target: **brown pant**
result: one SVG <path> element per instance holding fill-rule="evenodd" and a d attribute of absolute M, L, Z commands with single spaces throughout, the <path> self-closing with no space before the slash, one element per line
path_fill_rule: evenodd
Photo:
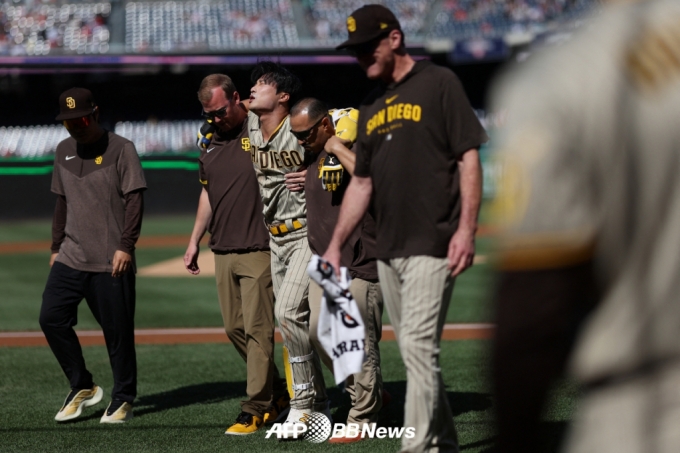
<path fill-rule="evenodd" d="M 350 290 L 356 302 L 365 325 L 366 341 L 365 359 L 362 371 L 348 378 L 346 384 L 346 389 L 351 398 L 352 406 L 349 412 L 347 422 L 360 424 L 377 422 L 378 413 L 382 407 L 382 390 L 383 386 L 380 365 L 380 357 L 379 342 L 381 337 L 382 327 L 383 297 L 379 284 L 357 278 L 352 280 Z M 326 366 L 332 371 L 333 367 L 332 360 L 325 352 L 318 339 L 317 329 L 323 291 L 315 282 L 311 281 L 309 291 L 310 321 L 309 335 L 312 343 Z"/>
<path fill-rule="evenodd" d="M 274 303 L 270 264 L 271 260 L 269 251 L 257 251 L 248 253 L 233 253 L 223 254 L 215 253 L 215 266 L 218 296 L 224 324 L 227 335 L 247 365 L 247 400 L 241 402 L 242 411 L 262 417 L 272 399 L 286 391 L 274 362 Z"/>

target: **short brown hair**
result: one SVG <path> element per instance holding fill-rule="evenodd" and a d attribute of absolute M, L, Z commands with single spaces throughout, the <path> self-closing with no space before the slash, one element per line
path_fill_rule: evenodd
<path fill-rule="evenodd" d="M 236 88 L 232 80 L 229 76 L 222 74 L 211 74 L 203 79 L 200 85 L 198 93 L 198 98 L 201 103 L 205 103 L 210 102 L 212 95 L 212 88 L 221 87 L 224 92 L 227 99 L 231 99 L 236 89 Z"/>

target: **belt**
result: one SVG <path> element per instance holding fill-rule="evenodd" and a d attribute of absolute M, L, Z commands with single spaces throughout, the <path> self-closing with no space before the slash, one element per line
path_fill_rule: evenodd
<path fill-rule="evenodd" d="M 300 229 L 306 226 L 306 219 L 292 219 L 284 221 L 286 222 L 273 225 L 268 225 L 268 228 L 271 234 L 275 236 L 286 234 L 286 233 Z"/>

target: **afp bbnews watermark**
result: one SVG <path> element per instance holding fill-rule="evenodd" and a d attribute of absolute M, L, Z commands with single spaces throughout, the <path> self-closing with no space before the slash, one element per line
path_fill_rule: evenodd
<path fill-rule="evenodd" d="M 322 443 L 332 438 L 343 437 L 349 437 L 376 438 L 380 439 L 389 438 L 391 439 L 404 437 L 410 439 L 415 437 L 415 427 L 378 427 L 374 424 L 366 424 L 362 425 L 351 423 L 347 424 L 339 423 L 331 424 L 331 421 L 323 413 L 313 413 L 308 418 L 306 423 L 284 424 L 276 424 L 266 432 L 265 438 L 270 438 L 273 434 L 278 439 L 303 439 L 313 443 Z"/>

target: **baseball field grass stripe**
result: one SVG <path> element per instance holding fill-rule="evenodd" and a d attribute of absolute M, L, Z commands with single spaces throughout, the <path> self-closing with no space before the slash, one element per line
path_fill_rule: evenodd
<path fill-rule="evenodd" d="M 49 166 L 31 167 L 0 167 L 0 175 L 41 175 L 48 174 L 52 172 L 53 166 Z"/>
<path fill-rule="evenodd" d="M 331 445 L 303 442 L 290 446 L 281 445 L 274 439 L 265 439 L 265 430 L 249 436 L 224 436 L 224 429 L 238 412 L 245 389 L 246 365 L 233 348 L 220 344 L 186 345 L 141 345 L 137 347 L 139 370 L 139 390 L 132 423 L 113 428 L 98 424 L 108 400 L 108 394 L 102 403 L 86 410 L 78 420 L 67 425 L 56 425 L 53 418 L 68 391 L 68 384 L 48 348 L 5 348 L 0 355 L 0 367 L 3 371 L 3 384 L 0 388 L 0 397 L 3 402 L 3 423 L 0 429 L 3 451 L 146 452 L 296 451 L 301 453 L 331 450 Z M 461 448 L 466 453 L 488 452 L 494 442 L 492 401 L 486 377 L 489 372 L 489 341 L 465 341 L 461 342 L 441 342 L 441 365 L 448 398 L 454 410 Z M 386 390 L 393 395 L 391 406 L 380 414 L 380 426 L 402 426 L 405 373 L 396 342 L 384 342 L 381 346 L 383 376 Z M 554 446 L 544 451 L 553 451 L 571 416 L 578 387 L 568 382 L 556 386 L 552 403 L 545 413 L 543 426 L 547 444 Z M 98 385 L 109 391 L 113 383 L 104 346 L 84 347 L 85 357 Z M 386 453 L 399 450 L 399 440 L 373 439 L 355 444 L 349 449 L 354 452 Z M 333 385 L 329 390 L 334 418 L 343 420 L 349 409 L 349 396 Z M 274 356 L 281 370 L 281 346 L 277 344 Z M 324 369 L 325 381 L 333 382 L 331 373 Z"/>
<path fill-rule="evenodd" d="M 142 161 L 141 164 L 143 169 L 147 170 L 166 169 L 176 169 L 192 171 L 198 171 L 198 165 L 196 162 L 186 161 Z M 0 167 L 0 175 L 43 175 L 51 173 L 53 169 L 52 165 L 46 166 L 27 166 L 5 167 Z"/>
<path fill-rule="evenodd" d="M 135 329 L 135 335 L 144 336 L 161 336 L 174 335 L 183 336 L 200 335 L 217 334 L 221 335 L 225 333 L 223 328 L 172 328 L 168 329 Z M 443 331 L 469 331 L 474 330 L 487 331 L 491 331 L 496 327 L 492 324 L 472 323 L 467 324 L 445 324 Z M 31 331 L 27 332 L 0 332 L 0 339 L 5 338 L 27 338 L 42 337 L 42 332 L 38 331 Z M 76 332 L 81 336 L 96 336 L 101 335 L 101 331 L 95 330 L 81 330 Z M 394 328 L 390 325 L 385 325 L 382 330 L 383 333 L 390 332 L 394 332 Z M 280 332 L 278 326 L 275 331 L 278 335 Z"/>
<path fill-rule="evenodd" d="M 184 161 L 142 161 L 141 163 L 143 169 L 180 169 L 194 171 L 198 171 L 198 163 L 194 162 Z"/>

